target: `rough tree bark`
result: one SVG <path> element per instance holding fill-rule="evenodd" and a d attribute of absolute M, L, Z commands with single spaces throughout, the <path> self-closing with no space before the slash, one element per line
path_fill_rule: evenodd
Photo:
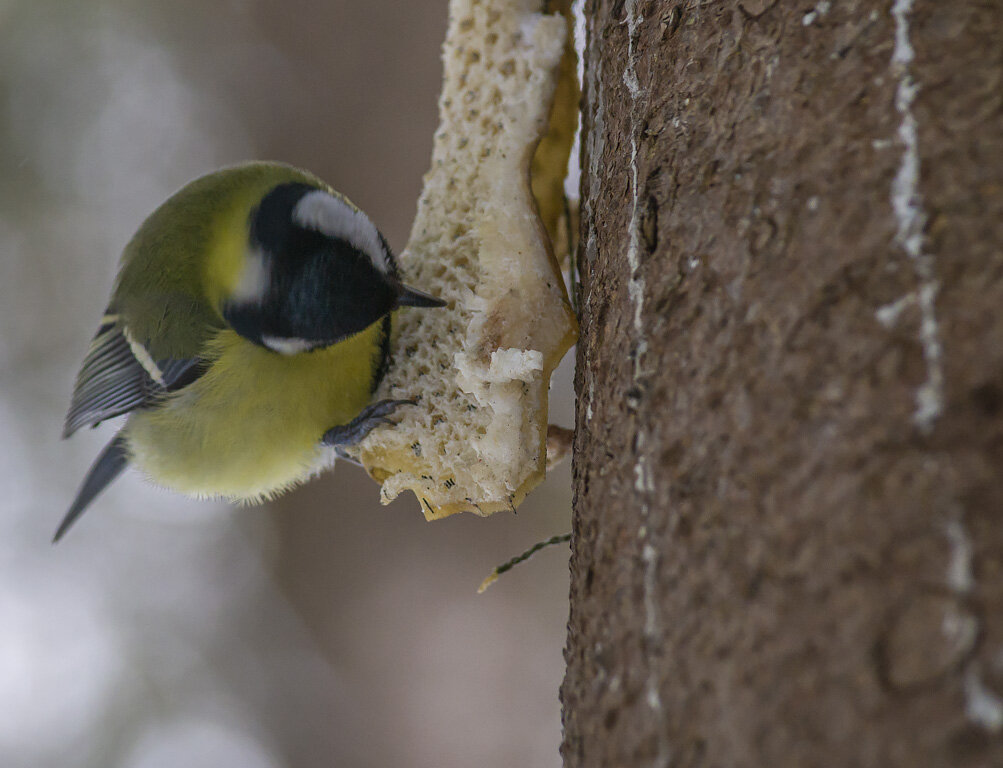
<path fill-rule="evenodd" d="M 770 0 L 587 0 L 581 240 L 581 339 L 578 351 L 575 511 L 563 753 L 567 766 L 1003 766 L 1003 161 L 1003 4 L 997 0 L 845 0 L 787 3 Z"/>

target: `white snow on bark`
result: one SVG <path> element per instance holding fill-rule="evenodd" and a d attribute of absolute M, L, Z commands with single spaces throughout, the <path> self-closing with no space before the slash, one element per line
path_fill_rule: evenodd
<path fill-rule="evenodd" d="M 985 686 L 978 663 L 973 661 L 966 668 L 964 680 L 965 706 L 966 715 L 971 721 L 996 734 L 1003 729 L 1003 702 L 997 694 Z"/>
<path fill-rule="evenodd" d="M 944 391 L 943 352 L 935 309 L 938 286 L 933 255 L 924 249 L 924 230 L 927 220 L 923 199 L 919 189 L 920 169 L 917 122 L 913 112 L 913 106 L 919 87 L 912 75 L 910 67 L 915 57 L 910 37 L 910 22 L 913 0 L 896 0 L 891 11 L 895 24 L 895 40 L 892 58 L 892 72 L 898 83 L 894 103 L 901 119 L 897 133 L 898 139 L 903 149 L 901 161 L 891 189 L 891 201 L 897 224 L 896 241 L 905 251 L 912 263 L 919 282 L 916 297 L 920 311 L 920 338 L 927 371 L 926 380 L 917 391 L 913 420 L 923 431 L 929 431 L 942 411 Z"/>
<path fill-rule="evenodd" d="M 634 382 L 641 377 L 648 344 L 644 334 L 643 317 L 645 282 L 640 267 L 640 197 L 638 159 L 640 122 L 638 114 L 638 101 L 642 93 L 636 68 L 638 49 L 637 45 L 642 19 L 637 0 L 626 0 L 624 7 L 628 32 L 627 45 L 627 64 L 622 78 L 630 97 L 630 135 L 631 213 L 628 232 L 627 262 L 630 270 L 628 292 L 633 308 L 633 326 L 636 338 L 634 354 Z M 658 550 L 649 541 L 649 530 L 643 523 L 638 534 L 642 540 L 643 582 L 643 597 L 645 613 L 645 637 L 647 641 L 647 677 L 645 687 L 646 703 L 656 716 L 657 750 L 651 765 L 666 768 L 672 763 L 672 754 L 664 724 L 664 712 L 659 690 L 657 663 L 652 651 L 660 635 L 657 589 Z M 654 481 L 645 449 L 646 435 L 643 424 L 639 424 L 636 435 L 637 455 L 635 466 L 635 486 L 640 502 L 642 516 L 646 519 L 649 513 L 649 497 L 654 491 Z"/>
<path fill-rule="evenodd" d="M 965 713 L 970 721 L 991 732 L 997 733 L 1003 730 L 1003 699 L 985 684 L 979 661 L 973 658 L 965 665 L 963 683 L 965 702 Z M 948 521 L 945 527 L 945 532 L 949 545 L 949 557 L 946 579 L 948 587 L 960 598 L 969 597 L 976 585 L 972 541 L 959 514 Z M 946 622 L 943 631 L 950 641 L 952 627 Z M 974 633 L 980 631 L 976 623 Z"/>

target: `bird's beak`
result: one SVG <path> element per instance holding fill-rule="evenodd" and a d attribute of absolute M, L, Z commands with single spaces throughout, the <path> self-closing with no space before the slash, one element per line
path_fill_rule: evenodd
<path fill-rule="evenodd" d="M 398 298 L 398 306 L 425 307 L 441 307 L 446 305 L 445 301 L 424 292 L 413 289 L 406 286 L 402 286 L 402 291 Z"/>

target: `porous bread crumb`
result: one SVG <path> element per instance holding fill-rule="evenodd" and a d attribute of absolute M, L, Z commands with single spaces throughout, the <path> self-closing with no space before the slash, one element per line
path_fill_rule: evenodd
<path fill-rule="evenodd" d="M 400 309 L 392 352 L 392 364 L 375 397 L 420 400 L 419 405 L 398 410 L 398 424 L 373 430 L 355 452 L 372 477 L 382 482 L 381 498 L 386 503 L 408 488 L 420 498 L 425 516 L 432 519 L 463 511 L 485 514 L 515 507 L 545 474 L 548 389 L 551 372 L 575 339 L 577 328 L 564 285 L 530 189 L 529 168 L 535 147 L 545 129 L 568 31 L 565 17 L 539 13 L 541 0 L 450 0 L 448 34 L 443 48 L 444 80 L 431 167 L 426 176 L 409 242 L 398 259 L 407 283 L 449 301 L 447 309 Z"/>

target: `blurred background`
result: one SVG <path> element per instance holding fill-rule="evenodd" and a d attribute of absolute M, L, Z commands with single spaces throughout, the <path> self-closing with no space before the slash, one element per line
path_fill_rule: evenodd
<path fill-rule="evenodd" d="M 513 514 L 425 523 L 411 495 L 381 508 L 375 483 L 347 464 L 270 505 L 243 509 L 171 496 L 128 474 L 108 491 L 57 547 L 48 542 L 85 471 L 116 425 L 58 440 L 75 372 L 102 312 L 122 246 L 145 216 L 182 183 L 222 165 L 253 158 L 282 160 L 313 170 L 366 209 L 398 251 L 405 244 L 435 126 L 446 1 L 171 0 L 0 0 L 0 479 L 0 765 L 4 768 L 276 768 L 288 766 L 557 766 L 561 727 L 558 699 L 567 608 L 567 548 L 552 548 L 506 576 L 482 597 L 475 589 L 492 568 L 536 541 L 570 529 L 570 469 L 563 465 Z M 573 422 L 568 361 L 554 380 L 551 421 L 568 426 Z"/>

